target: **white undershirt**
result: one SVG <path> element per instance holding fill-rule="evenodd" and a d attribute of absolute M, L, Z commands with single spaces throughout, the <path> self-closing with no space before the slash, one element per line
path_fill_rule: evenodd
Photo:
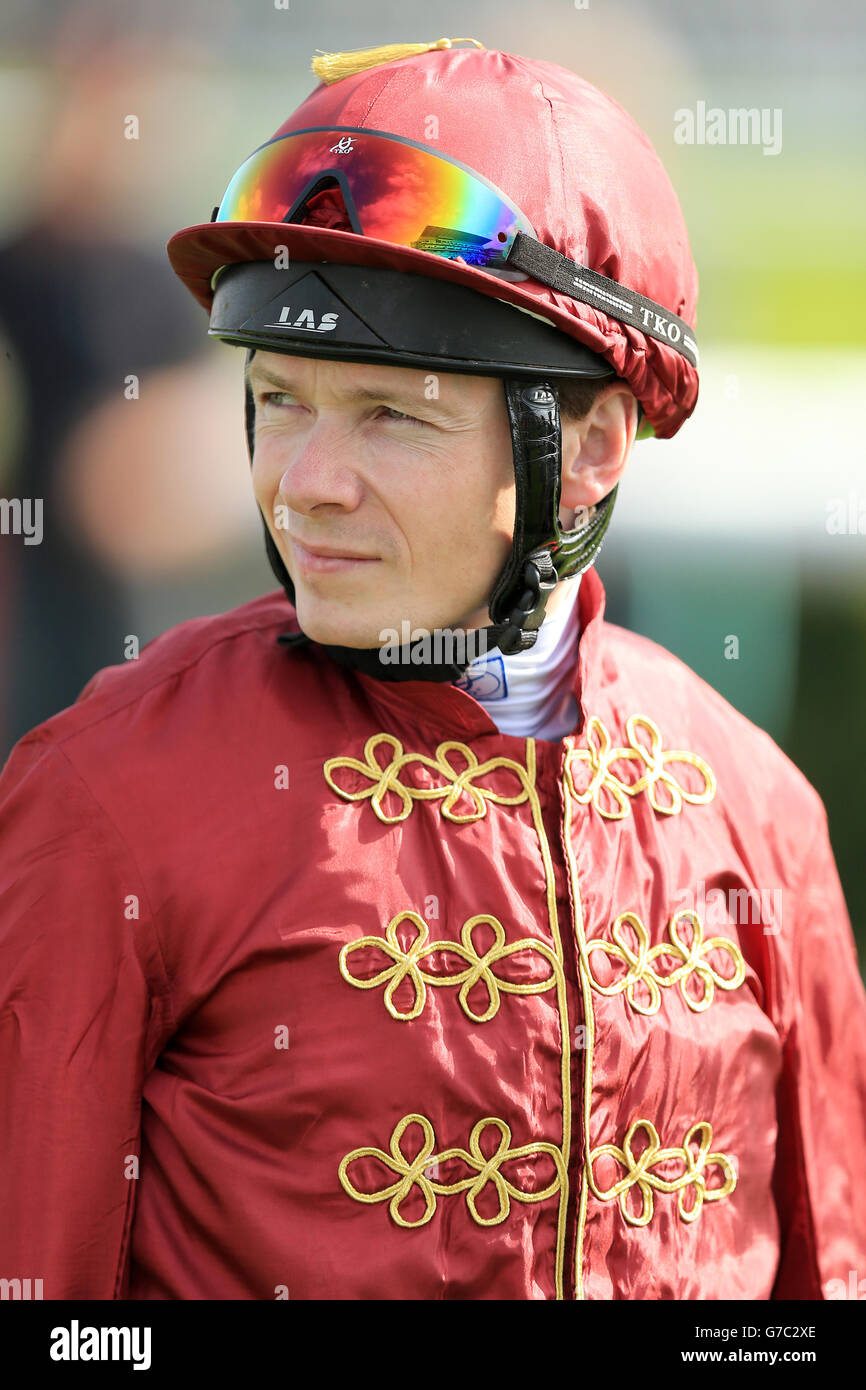
<path fill-rule="evenodd" d="M 567 591 L 556 609 L 545 617 L 534 646 L 526 651 L 506 656 L 496 648 L 476 658 L 454 685 L 468 693 L 482 705 L 502 733 L 516 736 L 558 740 L 575 729 L 580 714 L 573 693 L 579 634 L 579 615 L 577 599 L 581 575 L 560 582 Z"/>

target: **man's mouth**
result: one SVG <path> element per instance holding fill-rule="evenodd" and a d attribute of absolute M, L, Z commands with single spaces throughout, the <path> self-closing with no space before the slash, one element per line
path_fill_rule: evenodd
<path fill-rule="evenodd" d="M 380 557 L 359 552 L 336 546 L 306 545 L 295 538 L 289 537 L 293 552 L 302 572 L 315 573 L 334 572 L 361 564 L 368 564 L 378 562 Z"/>

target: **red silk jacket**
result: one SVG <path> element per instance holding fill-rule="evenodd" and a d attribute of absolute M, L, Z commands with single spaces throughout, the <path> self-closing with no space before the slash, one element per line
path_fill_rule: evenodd
<path fill-rule="evenodd" d="M 277 646 L 293 615 L 281 593 L 176 628 L 150 644 L 136 662 L 99 671 L 74 705 L 31 732 L 13 750 L 0 782 L 0 1277 L 43 1279 L 44 1297 L 94 1299 L 752 1299 L 837 1297 L 866 1259 L 866 1209 L 858 1196 L 866 1134 L 866 1001 L 820 797 L 774 743 L 668 652 L 603 620 L 604 590 L 593 569 L 583 577 L 576 686 L 581 726 L 560 743 L 503 736 L 473 697 L 450 685 L 385 683 L 337 668 L 320 649 Z"/>

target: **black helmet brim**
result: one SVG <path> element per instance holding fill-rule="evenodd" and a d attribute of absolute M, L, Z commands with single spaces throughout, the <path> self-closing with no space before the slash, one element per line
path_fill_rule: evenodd
<path fill-rule="evenodd" d="M 565 376 L 595 379 L 614 377 L 613 369 L 603 358 L 536 316 L 457 284 L 392 269 L 327 263 L 294 263 L 282 270 L 270 262 L 246 262 L 225 266 L 216 279 L 209 334 L 226 342 L 294 355 L 385 364 L 479 375 L 534 377 Z"/>

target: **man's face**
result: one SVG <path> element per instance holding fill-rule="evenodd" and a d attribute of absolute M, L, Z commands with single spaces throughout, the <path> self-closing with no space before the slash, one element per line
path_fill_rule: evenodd
<path fill-rule="evenodd" d="M 403 619 L 418 628 L 475 627 L 488 623 L 488 595 L 510 552 L 515 516 L 515 492 L 511 440 L 502 382 L 498 379 L 367 364 L 324 361 L 256 351 L 248 373 L 256 405 L 253 481 L 256 498 L 294 585 L 299 624 L 314 641 L 363 648 L 381 645 L 385 628 L 400 631 Z"/>

